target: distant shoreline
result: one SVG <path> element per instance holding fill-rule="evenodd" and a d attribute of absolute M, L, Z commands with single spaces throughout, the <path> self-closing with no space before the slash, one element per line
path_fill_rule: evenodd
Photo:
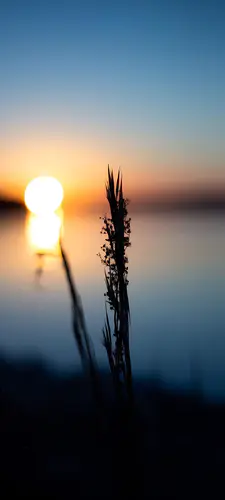
<path fill-rule="evenodd" d="M 165 203 L 161 202 L 135 203 L 131 203 L 131 212 L 144 213 L 191 213 L 200 212 L 204 213 L 217 212 L 225 212 L 225 201 L 218 200 L 218 202 L 207 202 L 195 201 L 197 202 L 189 201 L 191 202 L 181 201 L 172 203 L 166 202 Z"/>
<path fill-rule="evenodd" d="M 209 197 L 187 197 L 164 198 L 158 199 L 155 198 L 147 200 L 139 201 L 131 199 L 129 209 L 131 213 L 169 213 L 167 214 L 174 213 L 210 213 L 225 212 L 225 197 Z M 8 200 L 4 198 L 0 198 L 0 214 L 15 213 L 15 212 L 26 213 L 27 210 L 25 205 L 21 202 L 16 200 Z M 82 206 L 76 207 L 80 213 L 96 213 L 100 214 L 105 212 L 105 205 L 97 205 L 94 203 L 87 206 Z M 74 210 L 70 205 L 69 212 Z"/>
<path fill-rule="evenodd" d="M 26 209 L 25 205 L 23 203 L 13 200 L 0 199 L 0 213 L 8 213 L 17 211 L 24 212 L 25 214 Z"/>
<path fill-rule="evenodd" d="M 186 192 L 180 193 L 166 194 L 160 197 L 155 196 L 134 201 L 131 205 L 131 210 L 139 212 L 181 212 L 181 213 L 185 212 L 189 213 L 196 212 L 225 212 L 225 192 L 202 192 L 190 193 Z"/>

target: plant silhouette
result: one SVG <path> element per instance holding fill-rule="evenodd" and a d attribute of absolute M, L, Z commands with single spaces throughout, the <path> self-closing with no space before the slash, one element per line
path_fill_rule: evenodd
<path fill-rule="evenodd" d="M 130 239 L 131 230 L 130 225 L 131 220 L 128 216 L 128 199 L 124 198 L 122 176 L 119 169 L 116 182 L 114 180 L 114 175 L 112 170 L 108 166 L 108 177 L 106 185 L 106 195 L 109 206 L 109 216 L 106 215 L 102 218 L 103 222 L 103 227 L 101 233 L 106 236 L 105 242 L 101 248 L 100 258 L 105 268 L 106 298 L 106 315 L 105 324 L 103 330 L 103 344 L 106 350 L 109 364 L 115 386 L 116 392 L 120 397 L 125 393 L 130 403 L 133 398 L 132 377 L 132 372 L 129 341 L 129 332 L 130 314 L 128 294 L 127 290 L 128 284 L 128 259 L 126 251 L 131 244 Z M 112 311 L 113 317 L 113 330 L 110 322 L 108 309 Z"/>

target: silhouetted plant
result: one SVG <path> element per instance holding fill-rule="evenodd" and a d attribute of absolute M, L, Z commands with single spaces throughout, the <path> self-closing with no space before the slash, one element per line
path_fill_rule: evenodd
<path fill-rule="evenodd" d="M 60 245 L 63 264 L 69 289 L 71 299 L 72 309 L 73 330 L 74 336 L 77 346 L 82 362 L 85 371 L 89 373 L 95 397 L 98 403 L 102 403 L 101 396 L 98 373 L 95 359 L 94 350 L 91 345 L 91 341 L 87 331 L 86 322 L 81 299 L 76 288 L 75 282 L 73 278 L 71 270 L 68 259 L 62 245 L 62 243 L 60 240 Z"/>
<path fill-rule="evenodd" d="M 108 180 L 106 184 L 106 193 L 111 215 L 103 217 L 103 227 L 101 232 L 106 235 L 105 242 L 101 248 L 101 260 L 105 267 L 106 297 L 106 314 L 105 325 L 103 329 L 103 343 L 105 347 L 117 395 L 126 394 L 130 403 L 133 399 L 132 380 L 132 373 L 129 342 L 129 333 L 130 313 L 127 289 L 128 283 L 128 259 L 126 253 L 127 249 L 130 245 L 130 219 L 128 215 L 128 200 L 124 198 L 123 193 L 122 177 L 119 170 L 115 185 L 113 172 L 108 168 Z M 60 241 L 62 259 L 72 303 L 73 333 L 84 368 L 89 372 L 96 397 L 100 398 L 99 384 L 97 368 L 93 349 L 88 335 L 82 303 L 74 282 L 68 259 Z M 110 321 L 108 308 L 113 312 L 113 332 Z"/>
<path fill-rule="evenodd" d="M 128 295 L 127 291 L 128 281 L 128 259 L 126 253 L 127 248 L 130 246 L 130 223 L 131 219 L 128 216 L 128 200 L 124 198 L 121 171 L 118 172 L 116 184 L 114 181 L 114 175 L 112 170 L 108 166 L 108 179 L 106 185 L 106 194 L 109 205 L 110 212 L 109 216 L 106 215 L 102 218 L 103 222 L 102 234 L 106 235 L 105 242 L 101 248 L 100 258 L 105 268 L 106 295 L 106 314 L 105 325 L 103 329 L 103 344 L 106 350 L 109 364 L 116 390 L 118 394 L 122 394 L 124 388 L 130 402 L 133 398 L 132 383 L 132 373 L 129 342 L 129 329 L 130 315 Z M 113 312 L 113 334 L 109 318 L 108 308 Z"/>

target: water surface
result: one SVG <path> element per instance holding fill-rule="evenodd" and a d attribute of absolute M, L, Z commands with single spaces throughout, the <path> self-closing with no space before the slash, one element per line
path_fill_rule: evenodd
<path fill-rule="evenodd" d="M 130 281 L 129 290 L 131 313 L 131 351 L 134 371 L 136 375 L 146 376 L 154 373 L 158 375 L 168 384 L 183 386 L 198 384 L 208 396 L 225 395 L 225 268 L 224 264 L 225 248 L 225 215 L 183 214 L 142 214 L 132 216 L 132 246 L 129 250 L 130 263 L 129 272 Z M 72 335 L 70 301 L 61 262 L 55 246 L 53 255 L 43 258 L 35 255 L 35 243 L 32 239 L 27 217 L 16 215 L 0 219 L 1 231 L 0 288 L 0 312 L 1 326 L 0 347 L 2 354 L 15 357 L 38 357 L 60 369 L 80 369 L 80 361 Z M 93 341 L 99 365 L 106 368 L 106 355 L 101 343 L 101 333 L 104 320 L 104 279 L 103 268 L 97 255 L 104 238 L 100 233 L 101 222 L 96 215 L 81 216 L 64 216 L 64 244 L 71 262 L 74 275 L 84 306 L 89 332 Z"/>

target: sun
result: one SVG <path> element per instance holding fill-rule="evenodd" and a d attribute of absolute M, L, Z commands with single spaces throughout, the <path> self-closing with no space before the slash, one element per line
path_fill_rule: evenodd
<path fill-rule="evenodd" d="M 63 188 L 60 182 L 56 179 L 52 177 L 47 176 L 43 176 L 34 179 L 29 183 L 25 191 L 25 203 L 27 207 L 30 211 L 36 215 L 45 215 L 53 213 L 59 208 L 62 202 L 64 197 L 64 193 Z"/>

